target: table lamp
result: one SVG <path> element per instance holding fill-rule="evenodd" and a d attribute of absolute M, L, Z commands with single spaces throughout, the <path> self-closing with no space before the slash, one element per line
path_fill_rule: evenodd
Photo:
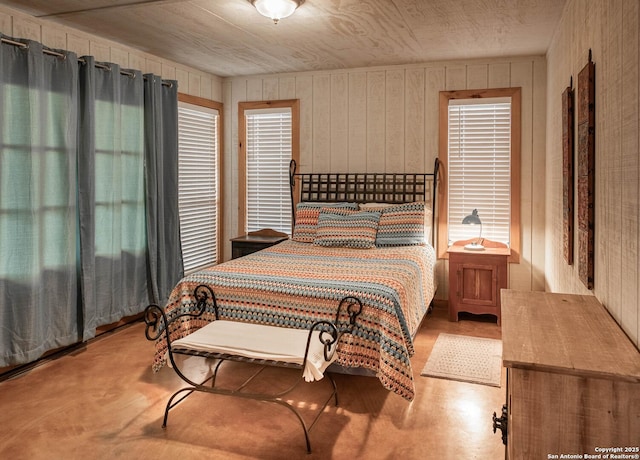
<path fill-rule="evenodd" d="M 467 225 L 480 225 L 480 230 L 478 240 L 475 242 L 467 244 L 463 247 L 467 250 L 484 250 L 484 246 L 482 244 L 483 240 L 481 236 L 482 234 L 482 223 L 478 215 L 477 209 L 473 209 L 472 214 L 466 216 L 462 221 L 462 224 Z"/>

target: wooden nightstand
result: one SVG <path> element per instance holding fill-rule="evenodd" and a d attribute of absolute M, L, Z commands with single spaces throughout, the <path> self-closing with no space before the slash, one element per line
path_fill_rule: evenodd
<path fill-rule="evenodd" d="M 480 251 L 464 249 L 464 245 L 475 240 L 455 242 L 448 250 L 449 258 L 449 321 L 458 321 L 458 312 L 466 312 L 474 314 L 489 314 L 496 315 L 498 326 L 501 320 L 500 290 L 508 287 L 508 258 L 510 254 L 510 250 L 505 244 L 484 240 L 485 249 Z"/>
<path fill-rule="evenodd" d="M 266 229 L 253 232 L 250 232 L 246 235 L 241 236 L 231 239 L 232 245 L 232 259 L 238 258 L 261 250 L 279 243 L 288 239 L 288 235 L 287 234 L 270 229 Z"/>

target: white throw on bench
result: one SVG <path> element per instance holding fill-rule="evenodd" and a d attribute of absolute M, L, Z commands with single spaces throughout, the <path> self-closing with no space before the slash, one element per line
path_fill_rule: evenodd
<path fill-rule="evenodd" d="M 220 320 L 215 294 L 207 285 L 200 285 L 194 290 L 197 301 L 195 312 L 178 315 L 169 320 L 163 309 L 153 303 L 145 309 L 146 338 L 155 341 L 164 333 L 166 338 L 169 361 L 176 374 L 189 385 L 175 392 L 170 398 L 165 409 L 163 427 L 166 427 L 169 410 L 195 391 L 245 398 L 275 403 L 286 407 L 294 413 L 300 422 L 304 431 L 307 451 L 311 452 L 309 432 L 332 397 L 338 405 L 336 384 L 330 374 L 326 374 L 333 390 L 309 426 L 294 406 L 282 398 L 303 381 L 313 381 L 323 379 L 325 369 L 335 360 L 337 346 L 342 335 L 351 332 L 362 307 L 361 301 L 354 297 L 345 297 L 339 302 L 334 322 L 317 321 L 308 329 L 297 329 L 224 320 Z M 252 392 L 248 390 L 250 382 L 267 366 L 295 368 L 301 370 L 301 376 L 286 390 L 274 393 Z M 238 387 L 232 389 L 216 387 L 216 379 L 220 365 L 226 361 L 250 362 L 261 365 L 255 373 Z M 218 360 L 212 376 L 199 383 L 193 381 L 183 373 L 173 355 L 199 356 Z M 188 335 L 172 342 L 170 338 L 173 322 L 178 326 L 182 317 L 197 317 L 203 314 L 209 304 L 214 308 L 216 320 Z M 174 402 L 175 397 L 184 393 L 182 397 Z"/>
<path fill-rule="evenodd" d="M 305 353 L 308 339 L 310 334 L 308 330 L 296 329 L 224 320 L 217 320 L 177 341 L 173 342 L 174 351 L 180 349 L 225 354 L 246 358 L 252 360 L 270 360 L 300 365 L 305 364 Z M 331 350 L 330 360 L 325 360 L 324 353 L 324 347 L 320 337 L 320 331 L 314 330 L 311 335 L 307 359 L 303 374 L 305 381 L 309 382 L 322 379 L 325 369 L 334 361 L 336 354 Z"/>

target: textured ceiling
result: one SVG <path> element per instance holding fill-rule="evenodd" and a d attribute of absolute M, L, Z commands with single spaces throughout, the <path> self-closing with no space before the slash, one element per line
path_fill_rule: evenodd
<path fill-rule="evenodd" d="M 231 76 L 377 66 L 447 60 L 545 54 L 561 15 L 566 0 L 307 0 L 293 15 L 277 24 L 259 15 L 247 0 L 85 0 L 0 0 L 0 4 L 135 48 L 157 56 L 220 76 Z"/>

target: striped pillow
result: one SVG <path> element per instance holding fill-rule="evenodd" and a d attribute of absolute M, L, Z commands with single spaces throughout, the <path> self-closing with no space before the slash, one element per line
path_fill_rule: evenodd
<path fill-rule="evenodd" d="M 426 244 L 425 226 L 425 202 L 414 202 L 386 207 L 381 210 L 381 215 L 378 228 L 376 240 L 376 246 L 384 247 L 394 246 L 422 245 Z"/>
<path fill-rule="evenodd" d="M 328 208 L 337 210 L 344 209 L 357 210 L 357 203 L 339 202 L 341 203 L 313 202 L 299 202 L 296 207 L 296 217 L 292 240 L 307 243 L 313 243 L 316 235 L 319 214 L 323 208 Z"/>
<path fill-rule="evenodd" d="M 319 216 L 317 231 L 314 243 L 321 246 L 334 247 L 344 247 L 366 249 L 375 247 L 376 237 L 379 222 L 381 214 L 379 211 L 367 211 L 333 210 L 324 208 Z"/>

